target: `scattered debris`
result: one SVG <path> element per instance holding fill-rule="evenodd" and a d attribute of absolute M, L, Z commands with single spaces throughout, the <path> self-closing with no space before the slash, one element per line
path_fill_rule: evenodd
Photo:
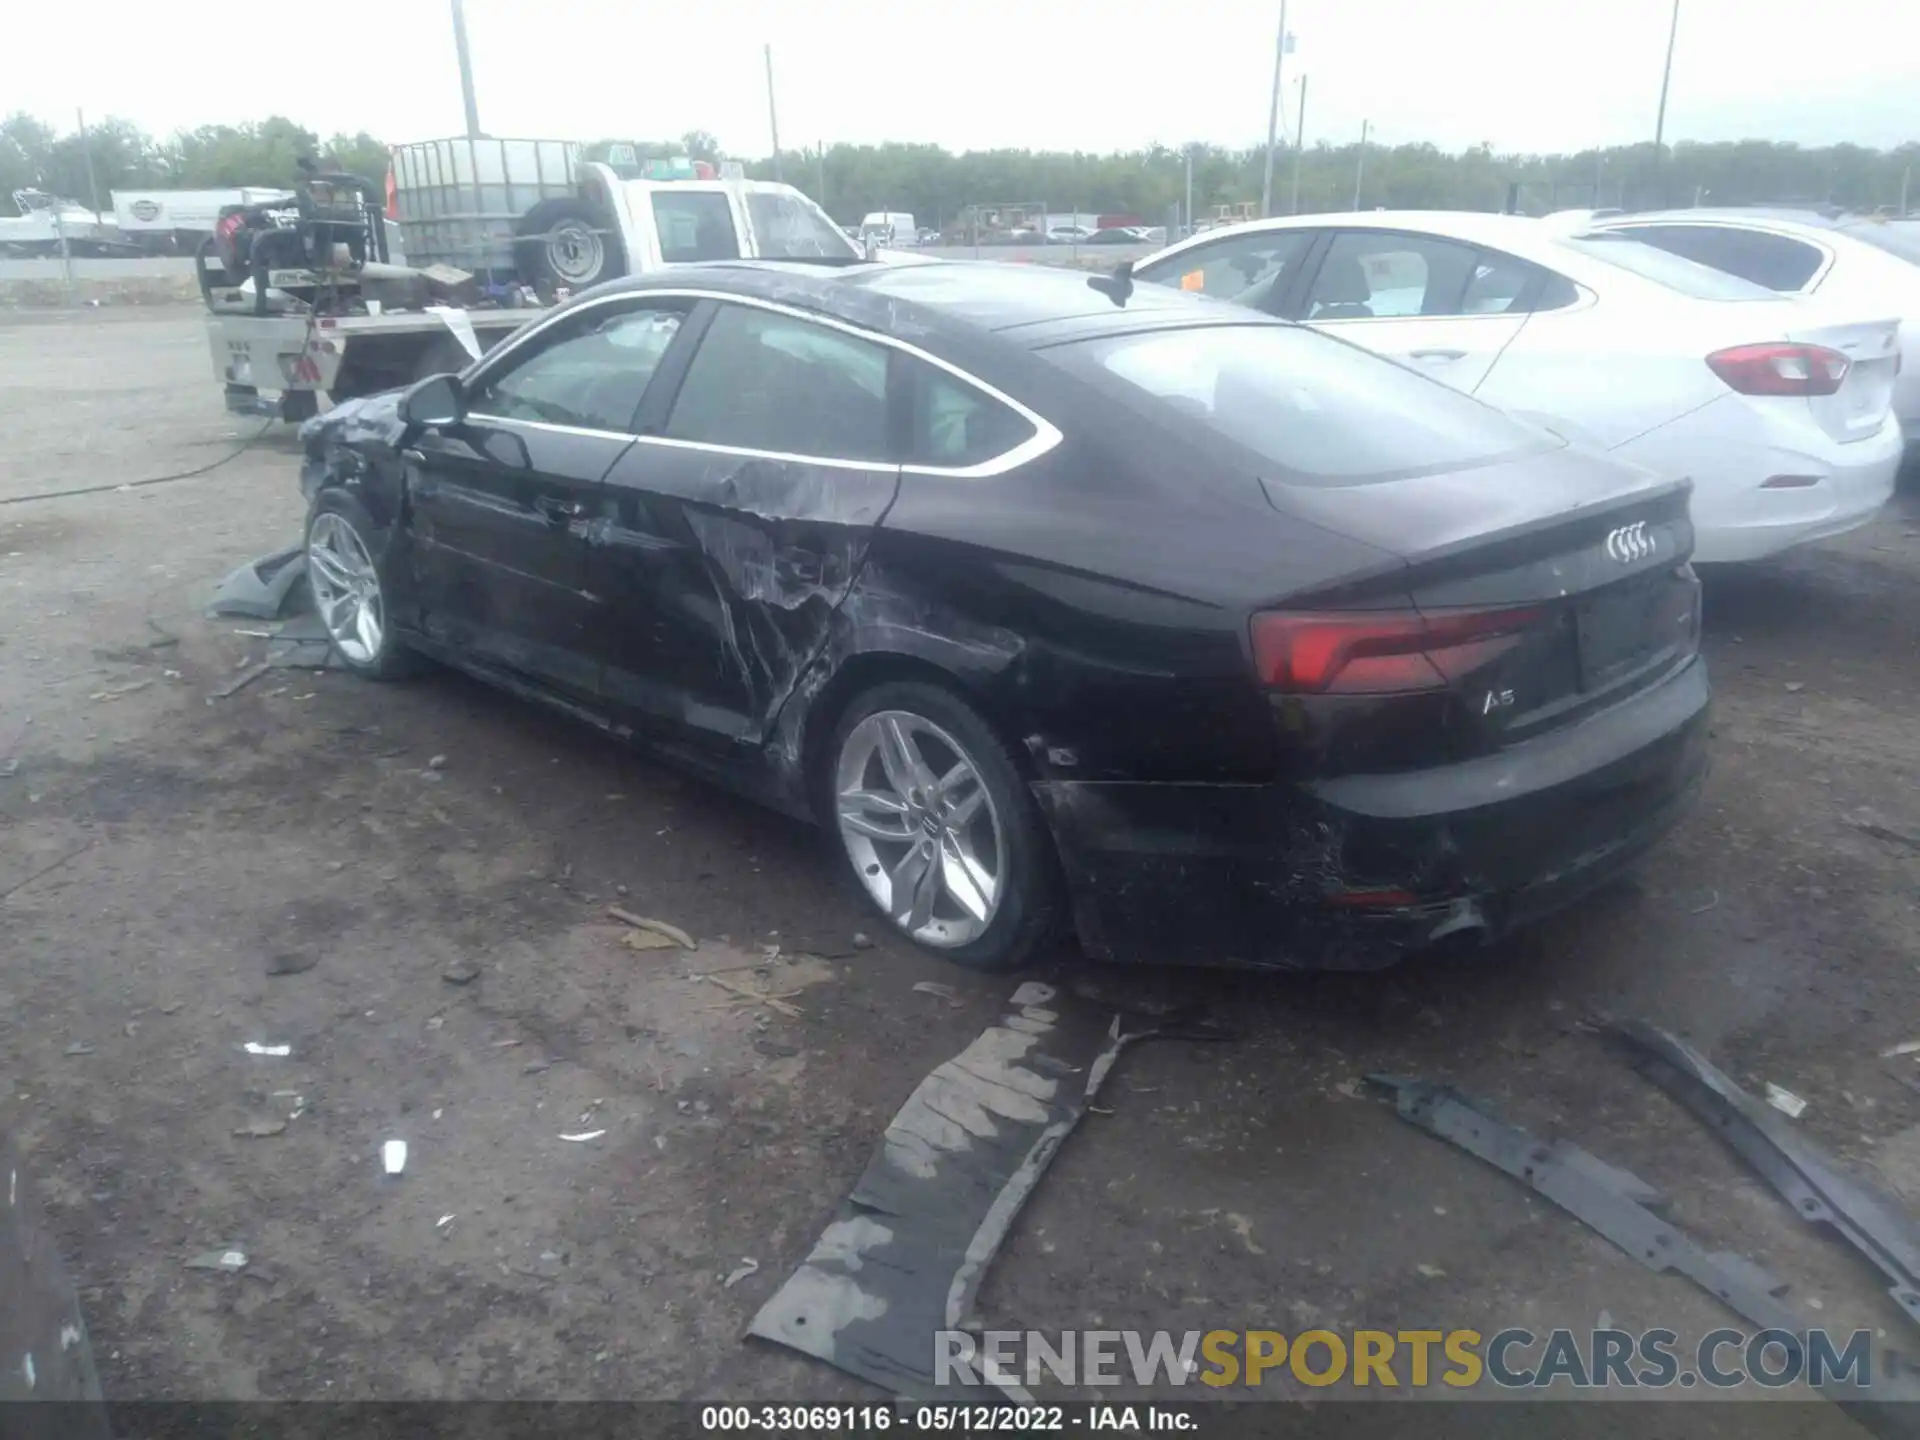
<path fill-rule="evenodd" d="M 709 973 L 701 977 L 709 983 L 739 997 L 765 1006 L 791 1018 L 801 1018 L 804 1012 L 782 997 L 769 994 L 725 978 L 719 974 Z"/>
<path fill-rule="evenodd" d="M 305 580 L 304 546 L 293 546 L 255 560 L 229 574 L 218 586 L 208 608 L 208 613 L 216 617 L 270 620 L 278 618 L 285 610 L 292 591 Z"/>
<path fill-rule="evenodd" d="M 452 962 L 442 970 L 441 977 L 445 983 L 457 986 L 464 986 L 470 983 L 480 975 L 480 967 L 471 960 L 463 958 Z"/>
<path fill-rule="evenodd" d="M 443 754 L 435 754 L 428 759 L 427 768 L 433 770 L 443 769 L 447 764 L 447 757 Z"/>
<path fill-rule="evenodd" d="M 1846 1175 L 1801 1129 L 1778 1119 L 1774 1108 L 1755 1099 L 1683 1041 L 1643 1021 L 1617 1026 L 1615 1033 L 1636 1049 L 1635 1068 L 1690 1110 L 1757 1171 L 1806 1222 L 1828 1224 L 1893 1282 L 1888 1292 L 1909 1317 L 1920 1323 L 1920 1233 L 1895 1202 L 1864 1182 Z"/>
<path fill-rule="evenodd" d="M 345 668 L 337 654 L 323 622 L 317 614 L 310 612 L 296 617 L 271 634 L 263 662 L 272 669 L 308 669 Z"/>
<path fill-rule="evenodd" d="M 201 1253 L 185 1262 L 184 1268 L 200 1270 L 211 1270 L 233 1273 L 245 1268 L 248 1263 L 248 1256 L 241 1250 L 230 1248 L 220 1248 Z"/>
<path fill-rule="evenodd" d="M 1805 689 L 1804 683 L 1800 682 L 1787 682 L 1784 687 L 1788 693 L 1798 693 Z"/>
<path fill-rule="evenodd" d="M 799 1268 L 756 1314 L 748 1333 L 789 1346 L 907 1398 L 953 1398 L 952 1385 L 936 1386 L 926 1335 L 959 1328 L 975 1313 L 978 1289 L 1018 1214 L 1129 1042 L 1177 1032 L 1171 1027 L 1123 1035 L 1118 1015 L 1082 1002 L 1061 1003 L 1054 987 L 1030 982 L 1015 991 L 1012 1010 L 924 1079 L 890 1122 L 865 1171 Z M 1017 1385 L 995 1385 L 1018 1404 L 1028 1395 Z"/>
<path fill-rule="evenodd" d="M 267 1138 L 283 1134 L 287 1127 L 286 1121 L 273 1119 L 254 1119 L 233 1131 L 234 1136 L 241 1138 Z"/>
<path fill-rule="evenodd" d="M 1920 852 L 1920 827 L 1897 824 L 1869 808 L 1855 810 L 1848 818 L 1848 823 L 1867 834 Z"/>
<path fill-rule="evenodd" d="M 259 663 L 245 670 L 212 691 L 209 700 L 229 698 L 269 672 L 272 667 L 265 663 Z"/>
<path fill-rule="evenodd" d="M 404 1170 L 408 1159 L 408 1143 L 401 1140 L 388 1140 L 382 1144 L 381 1156 L 384 1173 L 390 1176 L 401 1174 Z"/>
<path fill-rule="evenodd" d="M 1720 900 L 1719 890 L 1715 889 L 1710 892 L 1709 898 L 1702 904 L 1690 907 L 1689 913 L 1696 915 L 1706 913 L 1716 908 Z"/>
<path fill-rule="evenodd" d="M 251 1055 L 283 1058 L 291 1056 L 291 1045 L 285 1043 L 267 1044 L 249 1041 L 242 1048 Z"/>
<path fill-rule="evenodd" d="M 436 1222 L 435 1229 L 445 1231 L 453 1222 L 456 1218 L 455 1213 L 448 1213 L 441 1216 Z"/>
<path fill-rule="evenodd" d="M 561 1140 L 574 1143 L 581 1143 L 588 1142 L 602 1137 L 608 1132 L 603 1128 L 584 1132 L 568 1134 L 564 1133 L 559 1136 Z"/>
<path fill-rule="evenodd" d="M 728 1275 L 723 1283 L 723 1288 L 731 1288 L 740 1281 L 756 1273 L 760 1267 L 758 1261 L 751 1257 L 743 1257 L 741 1264 Z"/>
<path fill-rule="evenodd" d="M 1772 1082 L 1766 1082 L 1764 1088 L 1767 1104 L 1793 1118 L 1798 1118 L 1807 1109 L 1807 1101 L 1790 1091 Z"/>
<path fill-rule="evenodd" d="M 103 702 L 115 700 L 150 688 L 154 682 L 152 678 L 146 678 L 118 688 L 93 692 L 88 698 L 94 702 Z"/>
<path fill-rule="evenodd" d="M 16 882 L 0 892 L 0 900 L 4 900 L 42 878 L 61 868 L 91 848 L 93 841 L 89 840 L 74 849 L 61 855 L 51 862 Z"/>
<path fill-rule="evenodd" d="M 1881 1058 L 1888 1059 L 1920 1053 L 1920 1039 L 1913 1039 L 1895 1045 L 1881 1052 Z"/>
<path fill-rule="evenodd" d="M 94 1053 L 93 1046 L 76 1042 L 67 1046 L 63 1052 L 64 1057 L 72 1058 L 88 1056 Z"/>
<path fill-rule="evenodd" d="M 1416 1266 L 1416 1272 L 1425 1278 L 1434 1279 L 1445 1277 L 1446 1273 L 1442 1268 L 1429 1264 L 1423 1263 Z"/>
<path fill-rule="evenodd" d="M 855 932 L 851 938 L 851 943 L 855 950 L 865 950 L 873 947 L 874 942 L 865 932 Z"/>
<path fill-rule="evenodd" d="M 1400 1118 L 1496 1167 L 1577 1218 L 1651 1271 L 1684 1275 L 1759 1329 L 1776 1330 L 1789 1337 L 1804 1337 L 1808 1326 L 1781 1300 L 1787 1285 L 1748 1258 L 1731 1251 L 1707 1251 L 1695 1238 L 1655 1213 L 1665 1207 L 1665 1197 L 1641 1179 L 1563 1140 L 1548 1143 L 1501 1121 L 1452 1087 L 1403 1077 L 1374 1075 L 1368 1081 L 1393 1099 Z M 1920 1400 L 1920 1386 L 1898 1357 L 1884 1356 L 1872 1367 L 1872 1390 L 1850 1379 L 1830 1378 L 1823 1392 L 1880 1434 L 1903 1433 L 1874 1425 L 1879 1402 Z"/>
<path fill-rule="evenodd" d="M 959 994 L 952 986 L 941 982 L 924 981 L 915 983 L 911 988 L 914 992 L 927 994 L 945 999 L 954 1004 L 963 1003 Z"/>
<path fill-rule="evenodd" d="M 622 945 L 632 950 L 643 951 L 681 948 L 677 942 L 665 935 L 652 930 L 629 929 L 621 933 L 619 940 Z M 743 968 L 756 968 L 761 962 L 754 962 L 754 965 Z"/>
<path fill-rule="evenodd" d="M 687 950 L 694 951 L 698 949 L 697 943 L 683 930 L 667 922 L 637 915 L 618 906 L 609 906 L 607 913 L 612 917 L 638 930 L 659 935 Z"/>
<path fill-rule="evenodd" d="M 314 968 L 318 962 L 318 956 L 310 952 L 284 952 L 273 956 L 266 962 L 265 973 L 269 976 L 286 976 L 303 973 Z"/>

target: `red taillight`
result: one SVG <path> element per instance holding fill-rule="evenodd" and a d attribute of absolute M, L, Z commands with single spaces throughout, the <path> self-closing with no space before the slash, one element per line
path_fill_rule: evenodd
<path fill-rule="evenodd" d="M 1540 614 L 1535 608 L 1425 614 L 1415 612 L 1323 613 L 1260 612 L 1250 621 L 1253 653 L 1260 682 L 1273 689 L 1299 693 L 1383 693 L 1439 689 L 1492 659 L 1516 642 L 1519 633 Z"/>
<path fill-rule="evenodd" d="M 1834 394 L 1839 390 L 1850 368 L 1850 359 L 1841 352 L 1819 346 L 1782 342 L 1737 346 L 1708 355 L 1707 365 L 1736 392 L 1747 395 L 1804 397 Z"/>

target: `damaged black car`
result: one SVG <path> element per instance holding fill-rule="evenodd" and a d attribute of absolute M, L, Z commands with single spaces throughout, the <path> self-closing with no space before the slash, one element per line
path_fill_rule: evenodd
<path fill-rule="evenodd" d="M 1062 927 L 1096 958 L 1305 968 L 1378 966 L 1449 935 L 1492 936 L 1614 876 L 1674 823 L 1702 780 L 1708 704 L 1686 488 L 1611 462 L 1337 339 L 1178 291 L 1043 267 L 958 263 L 824 267 L 743 261 L 615 282 L 576 297 L 456 375 L 341 406 L 304 426 L 308 581 L 342 661 L 363 676 L 393 678 L 423 654 L 571 711 L 826 830 L 861 892 L 900 932 L 964 965 L 1012 967 Z"/>

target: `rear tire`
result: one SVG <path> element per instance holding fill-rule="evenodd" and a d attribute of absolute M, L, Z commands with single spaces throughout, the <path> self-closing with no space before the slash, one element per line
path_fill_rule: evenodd
<path fill-rule="evenodd" d="M 933 954 L 982 972 L 1011 970 L 1025 963 L 1054 930 L 1061 888 L 1057 863 L 1043 818 L 1010 750 L 988 722 L 964 700 L 937 685 L 907 680 L 879 685 L 852 700 L 820 756 L 816 784 L 824 819 L 854 880 L 871 906 L 898 932 Z"/>
<path fill-rule="evenodd" d="M 577 197 L 557 197 L 539 202 L 516 222 L 515 263 L 522 279 L 544 295 L 564 287 L 576 292 L 626 273 L 626 260 L 612 216 L 600 207 Z"/>

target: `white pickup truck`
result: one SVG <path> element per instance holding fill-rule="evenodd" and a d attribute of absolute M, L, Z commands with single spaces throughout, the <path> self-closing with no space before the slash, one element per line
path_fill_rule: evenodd
<path fill-rule="evenodd" d="M 212 253 L 196 260 L 211 313 L 208 324 L 211 359 L 229 410 L 298 422 L 317 413 L 322 393 L 335 402 L 411 383 L 427 375 L 459 370 L 543 312 L 539 305 L 416 305 L 400 310 L 362 296 L 359 284 L 318 285 L 318 294 L 337 297 L 312 304 L 280 300 L 277 313 L 260 314 L 251 289 L 243 290 Z M 538 204 L 528 214 L 541 228 L 521 232 L 522 266 L 545 278 L 575 281 L 548 291 L 557 299 L 600 280 L 677 265 L 740 258 L 796 259 L 845 264 L 867 255 L 805 194 L 786 184 L 741 180 L 627 180 L 602 163 L 581 164 L 576 195 Z M 272 269 L 268 288 L 317 293 L 314 271 Z M 518 284 L 499 292 L 530 300 L 532 285 Z"/>

